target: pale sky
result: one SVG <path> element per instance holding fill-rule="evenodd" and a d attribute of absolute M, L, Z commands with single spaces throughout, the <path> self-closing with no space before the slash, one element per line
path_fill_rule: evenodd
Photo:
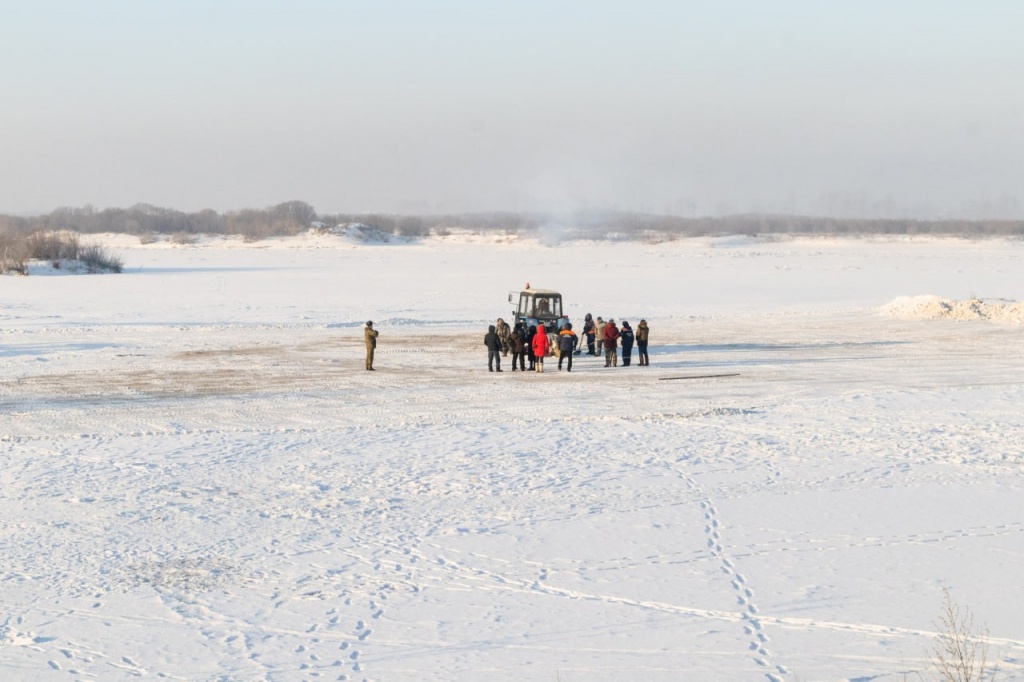
<path fill-rule="evenodd" d="M 1017 0 L 598 1 L 261 0 L 0 0 L 0 212 L 49 211 L 60 206 L 124 207 L 140 202 L 186 210 L 262 207 L 298 198 L 323 211 L 445 212 L 608 208 L 688 215 L 715 215 L 755 211 L 867 217 L 1024 218 L 1024 4 Z"/>

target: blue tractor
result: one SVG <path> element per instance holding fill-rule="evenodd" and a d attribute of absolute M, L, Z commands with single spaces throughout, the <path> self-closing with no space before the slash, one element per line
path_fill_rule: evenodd
<path fill-rule="evenodd" d="M 518 292 L 510 292 L 508 299 L 510 303 L 518 303 L 512 314 L 513 320 L 512 327 L 517 323 L 523 323 L 525 327 L 544 325 L 546 331 L 552 342 L 552 354 L 559 356 L 557 338 L 558 333 L 569 320 L 563 311 L 561 294 L 553 290 L 533 288 L 527 283 L 526 288 Z"/>

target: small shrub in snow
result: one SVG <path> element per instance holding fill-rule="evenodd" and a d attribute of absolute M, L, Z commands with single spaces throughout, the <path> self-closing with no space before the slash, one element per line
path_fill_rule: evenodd
<path fill-rule="evenodd" d="M 973 614 L 969 608 L 961 608 L 953 602 L 948 589 L 944 593 L 944 604 L 939 620 L 936 624 L 939 629 L 938 640 L 932 650 L 933 662 L 939 673 L 942 682 L 980 682 L 995 672 L 988 669 L 988 630 L 983 626 L 975 630 Z"/>
<path fill-rule="evenodd" d="M 159 241 L 159 235 L 155 232 L 149 231 L 143 233 L 139 235 L 139 240 L 140 244 L 145 245 L 151 244 L 155 243 Z"/>
<path fill-rule="evenodd" d="M 112 254 L 102 246 L 94 244 L 82 246 L 77 259 L 86 264 L 91 272 L 104 271 L 115 273 L 121 273 L 123 269 L 123 263 L 120 258 Z"/>
<path fill-rule="evenodd" d="M 183 231 L 172 233 L 169 240 L 174 244 L 179 245 L 188 245 L 194 243 L 194 237 L 191 233 Z"/>

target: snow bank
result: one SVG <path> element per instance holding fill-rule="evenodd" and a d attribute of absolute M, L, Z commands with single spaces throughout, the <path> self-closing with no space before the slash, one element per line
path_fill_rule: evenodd
<path fill-rule="evenodd" d="M 924 320 L 950 319 L 955 320 L 987 320 L 1007 324 L 1024 325 L 1024 303 L 1000 299 L 984 300 L 975 298 L 959 301 L 932 295 L 904 297 L 897 298 L 881 308 L 882 314 L 901 319 Z"/>
<path fill-rule="evenodd" d="M 349 223 L 339 225 L 329 230 L 330 234 L 344 237 L 349 240 L 360 243 L 382 244 L 399 243 L 405 243 L 407 240 L 384 231 L 379 228 L 360 223 Z"/>
<path fill-rule="evenodd" d="M 32 276 L 52 276 L 94 274 L 110 274 L 114 272 L 112 269 L 93 266 L 80 260 L 60 259 L 56 261 L 46 260 L 34 260 L 27 262 L 28 274 Z"/>

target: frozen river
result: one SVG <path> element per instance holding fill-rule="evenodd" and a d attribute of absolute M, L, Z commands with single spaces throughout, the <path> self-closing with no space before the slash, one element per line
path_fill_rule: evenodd
<path fill-rule="evenodd" d="M 0 666 L 4 679 L 359 680 L 898 680 L 928 671 L 945 589 L 989 631 L 989 657 L 1005 680 L 1024 679 L 1024 586 L 1024 327 L 1012 321 L 928 320 L 882 314 L 883 307 L 902 296 L 1024 300 L 1020 241 L 721 240 L 547 246 L 465 239 L 372 247 L 325 237 L 257 243 L 211 241 L 195 247 L 142 246 L 120 236 L 109 240 L 127 266 L 123 275 L 0 277 Z M 528 282 L 561 291 L 574 321 L 589 313 L 651 324 L 651 366 L 605 369 L 599 359 L 579 357 L 572 373 L 488 374 L 482 336 L 496 317 L 509 317 L 508 293 Z M 363 372 L 362 325 L 370 318 L 381 331 L 375 373 Z"/>

